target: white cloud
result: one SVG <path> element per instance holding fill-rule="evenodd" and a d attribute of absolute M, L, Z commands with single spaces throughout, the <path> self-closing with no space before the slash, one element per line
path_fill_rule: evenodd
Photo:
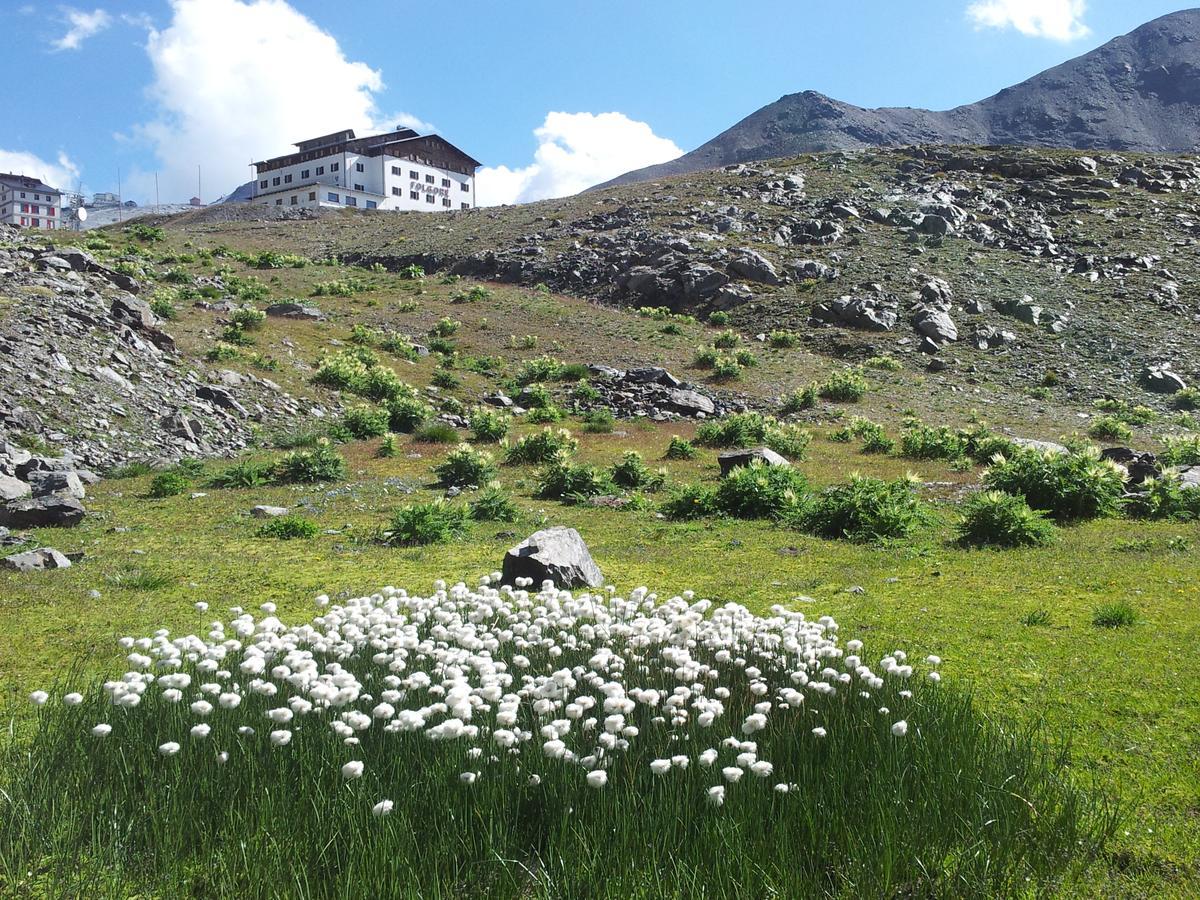
<path fill-rule="evenodd" d="M 633 120 L 618 111 L 599 114 L 551 112 L 534 134 L 538 141 L 533 163 L 523 168 L 511 169 L 505 166 L 481 168 L 477 180 L 477 197 L 480 205 L 495 205 L 566 196 L 634 169 L 671 160 L 684 152 L 670 140 L 656 135 L 648 124 Z"/>
<path fill-rule="evenodd" d="M 96 9 L 90 12 L 68 8 L 65 11 L 65 21 L 68 27 L 67 32 L 60 38 L 52 42 L 53 48 L 60 51 L 78 49 L 85 40 L 108 28 L 112 23 L 112 17 L 104 9 Z"/>
<path fill-rule="evenodd" d="M 0 172 L 23 175 L 40 179 L 48 185 L 64 190 L 74 190 L 80 173 L 78 168 L 63 151 L 58 154 L 56 162 L 48 162 L 31 153 L 23 151 L 12 151 L 0 149 Z"/>
<path fill-rule="evenodd" d="M 146 47 L 155 75 L 149 94 L 161 107 L 158 119 L 138 127 L 137 136 L 151 143 L 159 160 L 162 199 L 191 197 L 196 191 L 197 166 L 203 166 L 204 199 L 211 200 L 254 177 L 248 163 L 291 151 L 292 142 L 350 127 L 361 134 L 392 129 L 401 124 L 427 125 L 403 114 L 381 115 L 375 97 L 384 87 L 380 72 L 361 62 L 347 60 L 336 40 L 283 0 L 171 0 L 171 22 L 164 30 L 150 30 Z M 130 179 L 134 189 L 149 197 L 153 191 L 153 176 L 138 172 Z"/>
<path fill-rule="evenodd" d="M 1012 28 L 1025 35 L 1063 41 L 1071 41 L 1087 36 L 1091 30 L 1082 22 L 1086 9 L 1086 0 L 974 0 L 967 9 L 967 15 L 977 28 Z"/>

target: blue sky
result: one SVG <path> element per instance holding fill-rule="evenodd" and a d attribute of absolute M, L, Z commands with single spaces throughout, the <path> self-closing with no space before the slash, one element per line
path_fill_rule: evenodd
<path fill-rule="evenodd" d="M 432 127 L 486 164 L 479 191 L 495 202 L 563 195 L 640 165 L 658 162 L 695 147 L 780 95 L 810 88 L 861 106 L 903 105 L 945 108 L 979 99 L 1187 4 L 1144 0 L 743 0 L 736 4 L 711 0 L 464 0 L 452 5 L 366 0 L 334 4 L 305 0 L 94 0 L 75 4 L 0 0 L 0 31 L 9 50 L 8 73 L 29 79 L 6 93 L 4 126 L 0 131 L 0 170 L 17 167 L 92 191 L 116 189 L 117 167 L 121 167 L 126 197 L 152 202 L 154 172 L 159 172 L 163 202 L 192 196 L 198 164 L 205 170 L 204 199 L 209 200 L 250 178 L 249 160 L 287 151 L 290 142 L 342 127 L 366 129 L 403 122 Z"/>

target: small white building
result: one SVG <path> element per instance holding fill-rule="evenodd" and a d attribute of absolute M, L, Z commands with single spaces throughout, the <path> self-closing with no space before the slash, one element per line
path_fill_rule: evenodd
<path fill-rule="evenodd" d="M 62 192 L 47 185 L 38 179 L 20 175 L 0 173 L 0 223 L 29 228 L 53 230 L 62 228 L 61 209 Z"/>
<path fill-rule="evenodd" d="M 295 153 L 255 163 L 257 174 L 252 202 L 262 205 L 300 207 L 349 207 L 362 209 L 439 211 L 475 208 L 475 173 L 480 163 L 437 135 L 421 136 L 411 129 L 399 128 L 394 132 L 357 139 L 351 129 L 300 142 Z"/>

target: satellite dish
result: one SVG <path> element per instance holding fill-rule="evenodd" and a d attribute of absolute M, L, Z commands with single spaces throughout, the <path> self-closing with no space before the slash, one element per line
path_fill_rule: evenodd
<path fill-rule="evenodd" d="M 76 212 L 77 217 L 80 222 L 83 222 L 87 220 L 87 211 L 84 207 L 79 207 Z"/>

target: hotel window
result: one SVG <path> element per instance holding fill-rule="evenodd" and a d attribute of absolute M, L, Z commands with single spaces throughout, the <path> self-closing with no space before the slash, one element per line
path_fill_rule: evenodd
<path fill-rule="evenodd" d="M 320 166 L 316 168 L 316 176 L 320 176 L 324 174 L 325 170 L 323 166 Z"/>
<path fill-rule="evenodd" d="M 418 191 L 413 190 L 409 192 L 410 200 L 419 200 L 420 195 Z"/>
<path fill-rule="evenodd" d="M 359 184 L 355 184 L 354 189 L 358 191 L 365 191 L 365 187 L 363 185 Z"/>
<path fill-rule="evenodd" d="M 411 180 L 419 180 L 419 173 L 414 170 L 410 170 L 409 175 Z"/>
<path fill-rule="evenodd" d="M 302 170 L 301 174 L 301 178 L 305 180 L 309 179 L 310 175 L 310 170 L 306 169 L 307 170 Z"/>
<path fill-rule="evenodd" d="M 21 217 L 20 221 L 22 226 L 28 226 L 28 221 L 25 217 Z"/>
<path fill-rule="evenodd" d="M 461 204 L 461 209 L 466 210 L 470 209 L 470 204 L 465 202 L 464 202 L 462 203 Z"/>
<path fill-rule="evenodd" d="M 377 205 L 376 201 L 368 200 L 366 202 L 366 209 L 376 209 Z"/>
<path fill-rule="evenodd" d="M 459 184 L 463 192 L 469 192 L 470 188 L 468 183 L 464 182 Z"/>
<path fill-rule="evenodd" d="M 328 201 L 336 203 L 340 202 L 340 199 L 338 193 L 328 192 L 327 197 Z"/>
<path fill-rule="evenodd" d="M 348 195 L 345 199 L 345 204 L 349 206 L 357 206 L 357 198 Z"/>
<path fill-rule="evenodd" d="M 317 197 L 317 193 L 315 192 L 309 192 L 308 197 L 308 201 L 316 201 Z"/>
<path fill-rule="evenodd" d="M 21 203 L 21 213 L 29 213 L 29 203 Z"/>
<path fill-rule="evenodd" d="M 451 201 L 448 197 L 442 199 L 442 205 L 448 209 L 451 205 Z"/>
<path fill-rule="evenodd" d="M 425 196 L 426 202 L 431 204 L 435 202 L 435 198 L 433 194 L 426 194 Z"/>
<path fill-rule="evenodd" d="M 53 230 L 55 226 L 54 222 L 49 220 L 48 220 L 46 224 L 47 229 Z"/>
<path fill-rule="evenodd" d="M 287 183 L 292 183 L 293 179 L 293 175 L 291 174 L 287 174 L 284 178 L 284 182 Z"/>
<path fill-rule="evenodd" d="M 269 181 L 267 180 L 262 180 L 260 183 L 260 188 L 262 189 L 266 189 L 269 185 Z"/>
<path fill-rule="evenodd" d="M 447 178 L 442 178 L 442 187 L 447 188 L 451 187 L 451 181 Z"/>
<path fill-rule="evenodd" d="M 396 166 L 391 166 L 391 174 L 398 177 L 402 176 L 402 171 L 400 167 Z"/>
<path fill-rule="evenodd" d="M 435 184 L 435 176 L 428 174 L 425 177 L 425 182 L 429 184 Z"/>
<path fill-rule="evenodd" d="M 53 216 L 56 214 L 55 207 L 51 206 L 50 208 L 49 206 L 47 212 L 49 216 Z"/>
<path fill-rule="evenodd" d="M 292 195 L 290 199 L 290 205 L 298 205 L 298 195 Z"/>
<path fill-rule="evenodd" d="M 282 206 L 283 204 L 282 198 L 277 198 L 275 201 L 275 205 L 278 206 Z"/>
<path fill-rule="evenodd" d="M 356 172 L 364 172 L 365 170 L 364 164 L 360 163 L 356 163 L 355 168 Z"/>
<path fill-rule="evenodd" d="M 37 228 L 41 227 L 40 224 L 40 219 L 36 218 L 32 218 L 32 227 Z"/>
<path fill-rule="evenodd" d="M 281 178 L 277 176 L 273 178 L 273 186 L 279 186 L 281 182 Z"/>
<path fill-rule="evenodd" d="M 393 186 L 391 190 L 392 195 L 397 196 L 403 196 L 402 190 L 398 187 Z"/>
<path fill-rule="evenodd" d="M 21 198 L 24 199 L 26 198 L 26 194 L 25 192 L 21 192 Z"/>
<path fill-rule="evenodd" d="M 330 171 L 335 172 L 339 171 L 340 163 L 335 162 L 330 164 Z"/>

